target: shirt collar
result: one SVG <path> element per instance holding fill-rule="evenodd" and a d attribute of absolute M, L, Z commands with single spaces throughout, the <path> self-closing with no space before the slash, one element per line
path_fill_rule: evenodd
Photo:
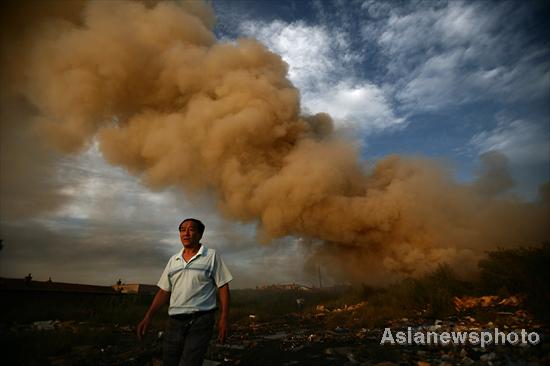
<path fill-rule="evenodd" d="M 207 249 L 202 243 L 201 246 L 197 252 L 190 260 L 188 263 L 195 258 L 199 256 L 204 256 L 207 250 Z M 186 263 L 185 262 L 183 258 L 183 253 L 184 249 L 182 249 L 178 254 L 176 258 L 182 262 L 182 263 Z"/>
<path fill-rule="evenodd" d="M 197 256 L 200 255 L 204 256 L 206 252 L 206 248 L 202 243 L 201 246 L 198 251 L 197 254 Z"/>

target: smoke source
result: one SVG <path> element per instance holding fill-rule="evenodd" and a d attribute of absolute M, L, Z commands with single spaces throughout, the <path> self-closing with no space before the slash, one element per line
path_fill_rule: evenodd
<path fill-rule="evenodd" d="M 14 62 L 3 63 L 18 79 L 14 88 L 36 107 L 35 129 L 63 153 L 78 153 L 97 140 L 106 160 L 139 176 L 153 189 L 178 185 L 189 194 L 208 192 L 218 200 L 220 212 L 229 219 L 258 223 L 258 239 L 264 242 L 287 235 L 299 236 L 312 247 L 312 259 L 317 263 L 329 260 L 336 276 L 375 283 L 390 278 L 387 273 L 419 275 L 443 261 L 464 269 L 490 247 L 538 243 L 549 238 L 544 219 L 549 210 L 548 200 L 526 204 L 504 194 L 511 184 L 503 155 L 491 154 L 483 158 L 486 168 L 473 184 L 463 185 L 454 182 L 450 173 L 435 162 L 416 158 L 389 156 L 368 171 L 359 160 L 356 146 L 335 136 L 329 115 L 301 116 L 299 94 L 287 78 L 287 66 L 280 57 L 255 40 L 242 38 L 234 43 L 218 43 L 212 32 L 214 17 L 211 9 L 202 2 L 164 2 L 148 4 L 126 1 L 93 1 L 80 6 L 70 15 L 43 18 L 29 31 L 10 43 Z"/>

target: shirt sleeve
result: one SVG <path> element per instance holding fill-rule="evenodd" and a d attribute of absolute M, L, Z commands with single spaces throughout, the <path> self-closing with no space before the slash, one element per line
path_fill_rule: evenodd
<path fill-rule="evenodd" d="M 221 257 L 217 252 L 214 257 L 214 262 L 213 275 L 214 281 L 217 287 L 221 287 L 231 281 L 233 278 L 227 267 Z"/>
<path fill-rule="evenodd" d="M 170 267 L 171 259 L 170 259 L 167 264 L 157 284 L 158 287 L 165 291 L 170 292 L 171 292 L 172 286 L 171 282 L 168 275 Z"/>

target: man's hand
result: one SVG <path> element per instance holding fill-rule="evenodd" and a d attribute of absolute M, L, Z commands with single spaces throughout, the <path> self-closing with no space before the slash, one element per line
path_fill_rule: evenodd
<path fill-rule="evenodd" d="M 170 298 L 171 292 L 163 290 L 159 288 L 154 298 L 152 303 L 142 321 L 138 324 L 136 332 L 140 341 L 145 334 L 148 328 L 152 318 L 158 309 L 168 302 Z"/>
<path fill-rule="evenodd" d="M 218 341 L 220 344 L 224 344 L 226 339 L 228 330 L 227 323 L 226 319 L 224 317 L 220 317 L 218 325 Z"/>
<path fill-rule="evenodd" d="M 137 335 L 140 341 L 142 338 L 145 334 L 149 326 L 150 322 L 150 318 L 149 316 L 145 316 L 142 321 L 138 324 L 137 329 Z"/>

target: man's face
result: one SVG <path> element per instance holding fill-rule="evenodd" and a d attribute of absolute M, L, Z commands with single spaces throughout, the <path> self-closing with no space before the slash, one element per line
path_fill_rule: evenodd
<path fill-rule="evenodd" d="M 195 222 L 191 221 L 185 221 L 181 226 L 179 230 L 180 239 L 184 247 L 192 247 L 198 245 L 202 235 L 199 231 Z"/>

